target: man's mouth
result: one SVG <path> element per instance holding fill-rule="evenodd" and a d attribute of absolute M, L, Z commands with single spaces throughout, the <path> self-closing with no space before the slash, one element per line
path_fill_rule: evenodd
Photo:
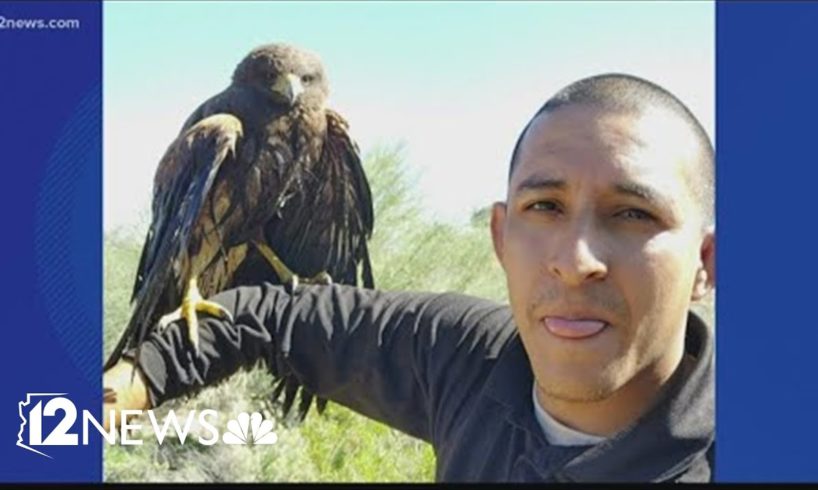
<path fill-rule="evenodd" d="M 575 319 L 553 316 L 546 316 L 543 320 L 544 327 L 552 334 L 558 337 L 568 339 L 582 339 L 594 336 L 601 332 L 608 324 L 602 320 L 588 319 Z"/>

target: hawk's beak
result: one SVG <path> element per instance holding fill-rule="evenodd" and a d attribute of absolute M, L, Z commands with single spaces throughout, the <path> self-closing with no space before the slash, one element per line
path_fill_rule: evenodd
<path fill-rule="evenodd" d="M 290 105 L 294 104 L 300 95 L 304 90 L 300 77 L 293 74 L 286 74 L 288 75 L 278 77 L 273 87 L 273 91 L 280 95 L 282 98 L 287 100 Z"/>

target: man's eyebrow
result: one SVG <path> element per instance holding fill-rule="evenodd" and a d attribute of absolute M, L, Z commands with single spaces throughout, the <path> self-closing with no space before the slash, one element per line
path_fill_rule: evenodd
<path fill-rule="evenodd" d="M 528 177 L 518 184 L 515 189 L 517 192 L 529 190 L 535 190 L 554 189 L 561 190 L 566 188 L 567 184 L 565 180 L 534 175 Z"/>
<path fill-rule="evenodd" d="M 668 201 L 659 193 L 650 187 L 634 182 L 629 181 L 627 182 L 621 182 L 614 185 L 614 188 L 617 193 L 632 196 L 647 202 L 658 207 L 669 207 Z"/>

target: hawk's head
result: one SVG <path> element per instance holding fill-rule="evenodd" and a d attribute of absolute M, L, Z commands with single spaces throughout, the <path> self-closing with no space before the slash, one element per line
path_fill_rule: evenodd
<path fill-rule="evenodd" d="M 325 73 L 320 59 L 317 55 L 288 44 L 277 43 L 260 46 L 252 50 L 237 66 L 233 75 L 233 82 L 248 85 L 270 97 L 277 103 L 289 106 L 297 103 L 314 107 L 322 107 L 327 99 L 329 91 Z"/>

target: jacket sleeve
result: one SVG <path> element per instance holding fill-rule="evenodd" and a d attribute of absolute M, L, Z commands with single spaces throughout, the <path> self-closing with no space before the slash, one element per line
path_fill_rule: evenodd
<path fill-rule="evenodd" d="M 198 391 L 260 361 L 277 377 L 284 372 L 292 373 L 310 391 L 419 438 L 432 442 L 441 426 L 449 426 L 462 410 L 468 409 L 467 399 L 480 388 L 480 383 L 512 331 L 509 310 L 493 302 L 456 294 L 386 292 L 339 285 L 326 286 L 303 285 L 292 295 L 279 286 L 266 284 L 226 290 L 210 299 L 232 311 L 234 322 L 200 316 L 200 354 L 195 355 L 186 338 L 185 324 L 173 323 L 164 332 L 151 334 L 138 353 L 131 353 L 147 377 L 151 405 L 156 406 L 169 399 Z"/>

